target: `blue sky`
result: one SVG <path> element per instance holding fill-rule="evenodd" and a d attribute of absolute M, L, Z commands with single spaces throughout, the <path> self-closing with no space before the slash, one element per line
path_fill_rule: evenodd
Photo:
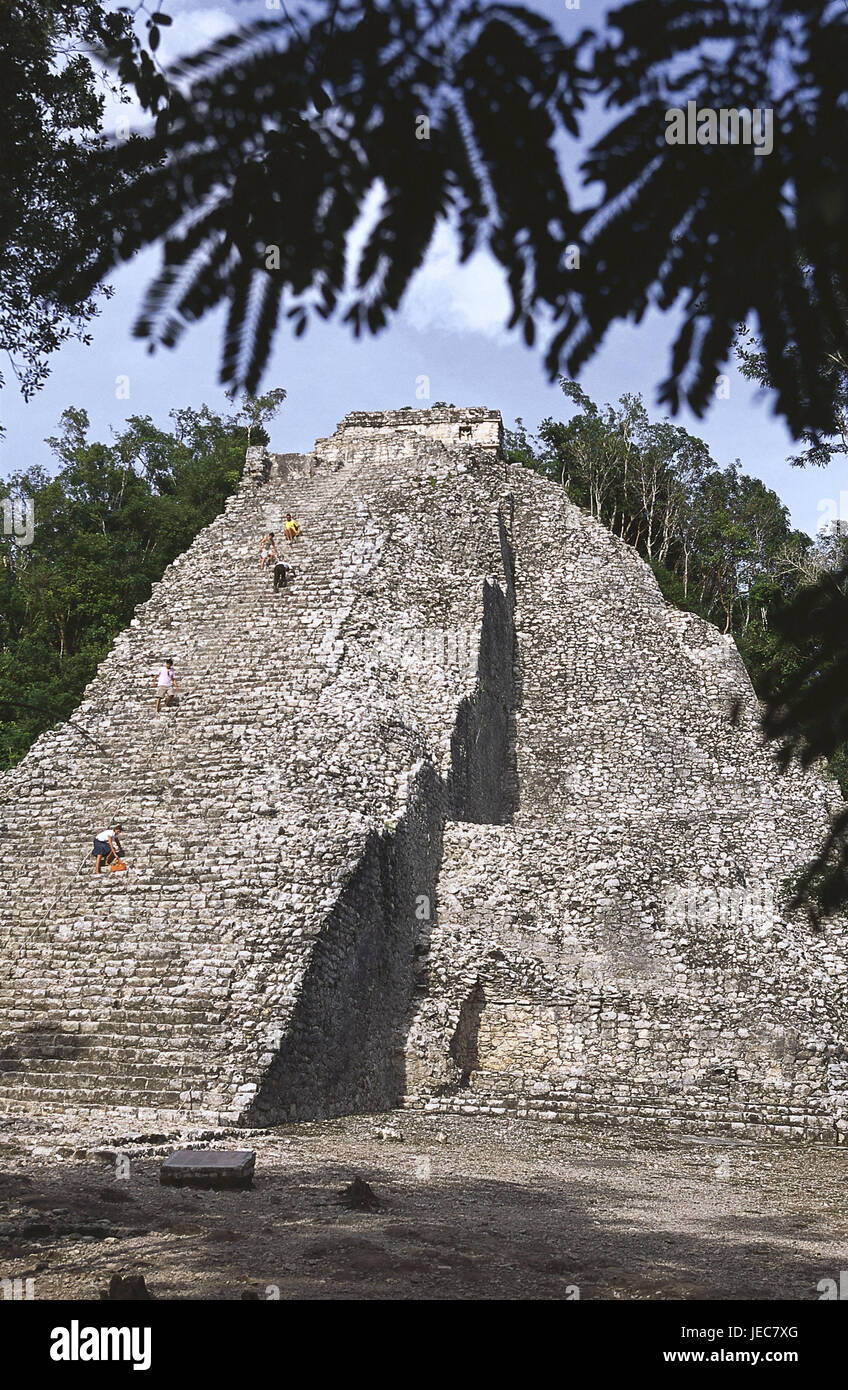
<path fill-rule="evenodd" d="M 509 426 L 518 415 L 532 428 L 548 414 L 565 418 L 570 411 L 557 386 L 547 382 L 539 355 L 503 330 L 508 300 L 499 268 L 485 253 L 459 268 L 450 231 L 443 229 L 417 275 L 393 324 L 378 337 L 355 341 L 348 330 L 332 324 L 316 324 L 298 341 L 281 329 L 261 387 L 284 386 L 289 396 L 271 429 L 273 450 L 306 451 L 348 411 L 428 404 L 415 396 L 420 377 L 429 377 L 430 399 L 498 408 Z M 71 404 L 88 411 L 94 437 L 106 438 L 131 414 L 148 414 L 165 426 L 170 408 L 187 405 L 229 408 L 217 376 L 223 310 L 187 331 L 176 350 L 152 355 L 130 334 L 144 288 L 158 262 L 158 253 L 149 251 L 111 277 L 116 292 L 93 325 L 91 346 L 69 343 L 54 356 L 48 385 L 26 404 L 11 383 L 0 394 L 6 436 L 0 443 L 0 477 L 36 463 L 53 466 L 44 437 L 55 432 L 61 411 Z M 771 402 L 728 365 L 729 399 L 717 400 L 704 420 L 682 411 L 677 420 L 706 440 L 719 465 L 739 458 L 745 471 L 763 479 L 789 505 L 794 523 L 812 534 L 818 524 L 821 503 L 848 487 L 844 465 L 822 470 L 797 470 L 784 462 L 793 444 L 783 424 L 773 416 Z M 581 385 L 597 401 L 615 400 L 624 391 L 642 393 L 653 416 L 660 414 L 655 403 L 657 385 L 667 371 L 674 316 L 651 314 L 640 326 L 618 326 L 581 376 Z M 163 6 L 175 19 L 162 50 L 169 56 L 191 51 L 242 21 L 266 12 L 264 0 L 209 4 L 171 0 Z M 577 11 L 560 2 L 533 5 L 554 20 L 563 35 L 594 22 L 601 7 L 588 0 Z M 574 144 L 564 152 L 564 168 L 578 201 L 584 201 L 573 178 L 581 149 Z M 117 377 L 129 377 L 129 399 L 118 398 Z"/>

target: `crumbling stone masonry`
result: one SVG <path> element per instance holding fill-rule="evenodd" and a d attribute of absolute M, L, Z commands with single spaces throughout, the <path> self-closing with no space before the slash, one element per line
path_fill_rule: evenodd
<path fill-rule="evenodd" d="M 251 1125 L 397 1107 L 583 1119 L 653 1119 L 691 1130 L 841 1139 L 846 1125 L 846 926 L 837 920 L 818 934 L 781 913 L 783 883 L 817 846 L 839 793 L 815 771 L 781 773 L 759 737 L 757 702 L 733 643 L 703 621 L 668 608 L 639 555 L 570 503 L 560 488 L 502 460 L 500 416 L 483 408 L 352 414 L 308 456 L 249 450 L 243 484 L 221 515 L 172 566 L 102 664 L 73 719 L 42 736 L 0 791 L 0 1111 L 89 1106 L 146 1119 L 170 1114 Z M 294 582 L 277 595 L 258 566 L 257 540 L 290 510 L 302 521 Z M 94 879 L 87 855 L 93 830 L 119 817 L 131 869 Z M 154 717 L 148 672 L 173 655 L 183 692 L 172 710 Z"/>

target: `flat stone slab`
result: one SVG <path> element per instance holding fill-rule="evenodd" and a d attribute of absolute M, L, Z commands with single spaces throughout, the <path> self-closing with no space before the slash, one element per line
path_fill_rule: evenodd
<path fill-rule="evenodd" d="M 243 1189 L 251 1187 L 255 1165 L 255 1151 L 191 1150 L 177 1150 L 160 1165 L 160 1185 L 167 1185 L 227 1189 Z"/>

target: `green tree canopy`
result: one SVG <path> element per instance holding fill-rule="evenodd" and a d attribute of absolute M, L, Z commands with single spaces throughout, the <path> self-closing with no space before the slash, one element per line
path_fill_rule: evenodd
<path fill-rule="evenodd" d="M 107 12 L 98 0 L 6 0 L 0 7 L 0 89 L 4 113 L 0 122 L 0 349 L 4 350 L 25 397 L 29 398 L 43 383 L 48 371 L 48 356 L 72 336 L 87 341 L 86 327 L 97 310 L 98 286 L 68 294 L 56 273 L 62 260 L 72 255 L 83 272 L 96 260 L 102 233 L 92 201 L 112 199 L 122 178 L 114 163 L 103 157 L 102 123 L 106 88 L 116 83 L 107 77 L 102 56 L 131 39 L 130 16 Z"/>

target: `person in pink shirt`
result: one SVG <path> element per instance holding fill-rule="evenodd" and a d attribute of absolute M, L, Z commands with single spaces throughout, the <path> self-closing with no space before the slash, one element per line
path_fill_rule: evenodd
<path fill-rule="evenodd" d="M 159 713 L 161 700 L 164 698 L 166 708 L 171 704 L 175 693 L 178 689 L 172 659 L 166 659 L 165 664 L 153 675 L 153 683 L 156 688 L 155 712 Z"/>

